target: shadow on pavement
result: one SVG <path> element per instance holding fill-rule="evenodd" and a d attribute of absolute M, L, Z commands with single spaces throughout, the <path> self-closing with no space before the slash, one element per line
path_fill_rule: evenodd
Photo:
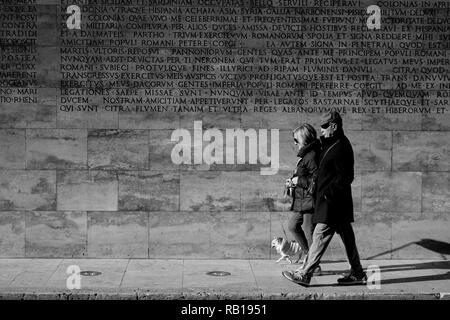
<path fill-rule="evenodd" d="M 435 269 L 450 270 L 450 261 L 436 261 L 434 262 L 430 262 L 399 265 L 391 265 L 379 266 L 381 273 L 386 272 L 394 272 L 398 271 L 405 272 L 416 270 L 430 270 Z M 380 283 L 381 285 L 417 282 L 429 281 L 444 280 L 450 280 L 450 271 L 442 274 L 425 275 L 409 277 L 405 277 L 388 279 L 381 279 Z M 323 271 L 321 275 L 340 275 L 346 272 L 341 271 L 331 271 Z M 328 284 L 312 285 L 310 287 L 318 288 L 319 287 L 328 287 L 339 286 L 335 283 Z"/>
<path fill-rule="evenodd" d="M 442 255 L 450 255 L 450 244 L 445 242 L 435 240 L 431 239 L 422 239 L 419 241 L 414 243 L 416 244 L 423 247 L 424 248 Z"/>
<path fill-rule="evenodd" d="M 426 281 L 445 280 L 450 280 L 450 272 L 448 272 L 444 274 L 433 275 L 423 276 L 419 276 L 403 278 L 389 279 L 379 281 L 381 285 L 386 284 L 395 284 L 399 283 L 418 282 Z"/>
<path fill-rule="evenodd" d="M 389 265 L 379 266 L 382 271 L 389 272 L 399 271 L 416 270 L 435 269 L 439 269 L 450 270 L 450 261 L 435 261 L 431 262 L 418 263 L 408 264 L 403 264 Z"/>
<path fill-rule="evenodd" d="M 406 264 L 384 265 L 378 266 L 381 270 L 383 272 L 408 271 L 409 270 L 418 270 L 437 269 L 450 270 L 450 261 L 435 261 L 431 262 L 417 263 L 410 264 Z M 344 274 L 349 271 L 343 270 L 323 270 L 321 275 L 339 275 Z M 375 260 L 373 265 L 377 265 Z"/>
<path fill-rule="evenodd" d="M 450 272 L 448 272 L 444 274 L 432 275 L 422 276 L 406 277 L 390 279 L 381 280 L 379 285 L 396 284 L 405 283 L 420 282 L 427 281 L 446 280 L 450 280 Z M 332 283 L 328 284 L 321 284 L 315 285 L 313 284 L 308 287 L 314 288 L 325 287 L 344 287 L 342 286 L 341 286 L 336 283 Z M 356 285 L 359 287 L 363 286 L 364 287 L 366 286 L 364 285 Z"/>
<path fill-rule="evenodd" d="M 381 253 L 370 257 L 366 258 L 366 260 L 371 260 L 380 256 L 393 253 L 393 252 L 398 251 L 410 246 L 415 245 L 421 246 L 423 248 L 441 255 L 444 260 L 446 255 L 450 255 L 450 245 L 449 243 L 432 239 L 422 239 L 419 241 L 411 242 L 399 247 Z"/>

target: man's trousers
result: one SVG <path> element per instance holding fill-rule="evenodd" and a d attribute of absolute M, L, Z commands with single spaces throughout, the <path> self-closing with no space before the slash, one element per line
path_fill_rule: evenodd
<path fill-rule="evenodd" d="M 352 273 L 359 273 L 363 271 L 356 245 L 354 232 L 351 223 L 344 223 L 336 225 L 325 224 L 323 223 L 318 223 L 315 227 L 313 235 L 313 240 L 308 253 L 306 265 L 304 267 L 302 272 L 306 274 L 312 274 L 313 270 L 320 264 L 320 261 L 335 233 L 339 234 L 343 242 L 349 263 L 350 263 Z"/>

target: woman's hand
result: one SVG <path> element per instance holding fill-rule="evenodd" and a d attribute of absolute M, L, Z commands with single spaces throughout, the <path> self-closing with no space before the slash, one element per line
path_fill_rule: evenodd
<path fill-rule="evenodd" d="M 285 183 L 286 187 L 287 187 L 291 186 L 292 182 L 291 179 L 286 179 Z"/>
<path fill-rule="evenodd" d="M 285 184 L 287 187 L 291 187 L 297 185 L 298 181 L 298 177 L 294 177 L 291 179 L 286 179 Z"/>

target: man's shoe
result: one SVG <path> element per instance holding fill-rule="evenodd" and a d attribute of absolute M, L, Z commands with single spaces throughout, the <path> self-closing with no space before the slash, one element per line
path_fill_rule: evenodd
<path fill-rule="evenodd" d="M 337 280 L 339 286 L 340 285 L 362 285 L 366 284 L 367 280 L 367 276 L 365 272 L 361 271 L 363 272 L 357 273 L 350 272 L 349 274 L 348 274 L 342 277 Z"/>
<path fill-rule="evenodd" d="M 284 277 L 293 282 L 303 286 L 306 287 L 308 287 L 310 283 L 311 279 L 311 276 L 309 275 L 304 274 L 300 272 L 283 271 L 282 274 Z"/>

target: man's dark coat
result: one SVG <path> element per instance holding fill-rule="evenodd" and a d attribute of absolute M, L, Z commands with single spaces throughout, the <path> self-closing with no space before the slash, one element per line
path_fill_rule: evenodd
<path fill-rule="evenodd" d="M 334 224 L 354 222 L 354 217 L 351 184 L 354 178 L 354 153 L 350 142 L 342 130 L 336 132 L 335 136 L 328 138 L 321 137 L 322 147 L 322 151 L 320 156 L 319 165 L 314 195 L 315 201 L 315 211 L 313 217 L 313 223 L 319 223 Z"/>

